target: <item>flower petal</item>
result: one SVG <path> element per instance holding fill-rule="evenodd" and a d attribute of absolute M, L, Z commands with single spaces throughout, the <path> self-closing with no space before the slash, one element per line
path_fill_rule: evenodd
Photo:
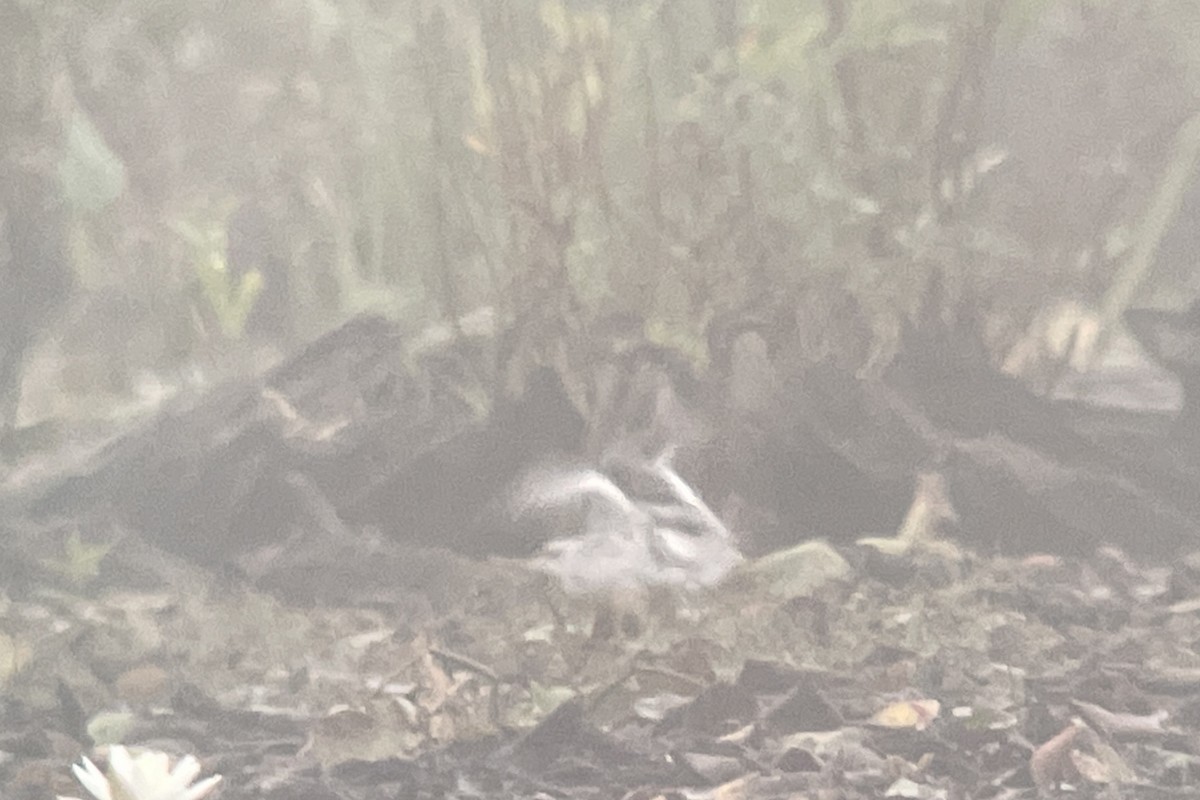
<path fill-rule="evenodd" d="M 112 774 L 123 777 L 127 777 L 132 773 L 133 761 L 132 757 L 129 752 L 124 746 L 118 745 L 112 745 L 109 749 L 109 769 Z"/>
<path fill-rule="evenodd" d="M 135 755 L 128 752 L 125 748 L 121 748 L 121 754 L 114 753 L 110 760 L 112 771 L 125 796 L 130 800 L 166 800 L 177 793 L 177 788 L 170 785 L 169 760 L 167 754 L 151 750 L 138 751 Z"/>
<path fill-rule="evenodd" d="M 198 759 L 191 755 L 186 755 L 177 762 L 169 777 L 168 783 L 172 788 L 173 793 L 177 793 L 189 787 L 199 774 L 201 769 Z"/>
<path fill-rule="evenodd" d="M 143 776 L 143 770 L 140 765 L 141 755 L 134 757 L 127 748 L 119 745 L 114 745 L 110 748 L 109 761 L 110 776 L 115 780 L 120 795 L 129 800 L 149 800 L 148 786 Z"/>
<path fill-rule="evenodd" d="M 84 756 L 82 756 L 82 765 L 72 764 L 72 771 L 76 778 L 96 800 L 113 800 L 110 783 L 107 778 L 95 765 L 91 760 Z"/>
<path fill-rule="evenodd" d="M 208 794 L 221 780 L 222 775 L 214 775 L 201 781 L 190 788 L 179 797 L 178 800 L 199 800 Z"/>

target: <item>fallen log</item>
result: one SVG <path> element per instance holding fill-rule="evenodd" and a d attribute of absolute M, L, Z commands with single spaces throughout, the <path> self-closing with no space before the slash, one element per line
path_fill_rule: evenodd
<path fill-rule="evenodd" d="M 228 561 L 285 538 L 296 512 L 294 492 L 285 490 L 290 475 L 303 475 L 346 519 L 380 521 L 419 537 L 427 532 L 415 517 L 409 525 L 403 516 L 418 495 L 422 506 L 450 505 L 447 494 L 461 493 L 459 507 L 499 486 L 516 466 L 506 461 L 521 458 L 533 448 L 553 445 L 537 438 L 558 435 L 546 419 L 525 411 L 518 402 L 500 410 L 505 426 L 489 425 L 490 398 L 471 353 L 455 344 L 416 352 L 395 325 L 379 318 L 363 317 L 352 320 L 263 375 L 231 381 L 184 408 L 166 410 L 153 421 L 119 439 L 96 456 L 83 474 L 66 477 L 27 507 L 31 517 L 70 516 L 103 508 L 115 519 L 167 549 L 209 565 Z M 441 483 L 403 488 L 416 465 L 433 459 L 467 469 L 462 475 L 436 475 L 436 470 L 416 470 L 423 480 L 444 479 Z M 518 444 L 511 449 L 488 438 L 498 429 Z M 391 493 L 399 495 L 395 505 L 378 504 L 365 513 L 372 500 Z M 522 441 L 520 429 L 530 430 L 536 420 L 536 436 Z"/>

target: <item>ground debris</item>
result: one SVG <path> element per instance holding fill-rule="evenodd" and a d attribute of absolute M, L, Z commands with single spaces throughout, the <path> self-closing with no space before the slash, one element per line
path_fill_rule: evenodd
<path fill-rule="evenodd" d="M 1116 785 L 1125 797 L 1185 797 L 1200 767 L 1191 747 L 1199 726 L 1200 684 L 1193 678 L 1200 617 L 1170 611 L 1185 598 L 1144 588 L 1172 584 L 1163 568 L 1146 569 L 1110 550 L 1076 564 L 1060 558 L 971 559 L 955 581 L 887 583 L 858 568 L 797 601 L 753 582 L 735 582 L 651 614 L 638 637 L 599 641 L 588 635 L 588 599 L 549 597 L 544 577 L 506 563 L 463 566 L 461 582 L 446 588 L 458 600 L 441 612 L 415 603 L 298 609 L 249 589 L 196 587 L 184 595 L 108 590 L 91 599 L 54 591 L 7 602 L 5 627 L 0 778 L 15 797 L 38 796 L 34 785 L 98 744 L 119 741 L 199 756 L 207 771 L 224 774 L 222 797 L 439 798 L 880 796 L 1033 796 L 1066 785 L 1095 793 Z"/>

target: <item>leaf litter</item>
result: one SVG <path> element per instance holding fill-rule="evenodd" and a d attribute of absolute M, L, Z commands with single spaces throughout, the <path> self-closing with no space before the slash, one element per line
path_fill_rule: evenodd
<path fill-rule="evenodd" d="M 206 772 L 223 774 L 220 798 L 571 798 L 1022 797 L 1055 796 L 1187 797 L 1200 780 L 1200 605 L 1200 562 L 1186 557 L 1167 567 L 1147 567 L 1110 548 L 1078 562 L 1055 557 L 985 558 L 955 552 L 951 571 L 929 570 L 927 549 L 891 553 L 881 570 L 876 549 L 811 544 L 746 563 L 725 584 L 701 591 L 649 593 L 630 599 L 624 612 L 638 616 L 638 629 L 595 636 L 596 599 L 571 595 L 517 561 L 470 562 L 447 553 L 421 556 L 452 560 L 437 598 L 389 591 L 384 601 L 347 606 L 290 604 L 185 564 L 164 561 L 157 589 L 131 589 L 105 573 L 88 589 L 29 589 L 4 601 L 0 778 L 9 797 L 44 797 L 47 789 L 75 791 L 55 781 L 81 753 L 102 760 L 109 745 L 127 744 L 198 756 Z"/>

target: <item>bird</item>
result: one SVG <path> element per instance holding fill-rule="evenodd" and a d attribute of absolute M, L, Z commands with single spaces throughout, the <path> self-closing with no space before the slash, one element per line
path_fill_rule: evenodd
<path fill-rule="evenodd" d="M 647 462 L 618 452 L 601 459 L 600 466 L 548 464 L 532 468 L 520 478 L 509 497 L 508 514 L 519 525 L 540 530 L 543 543 L 531 560 L 531 567 L 556 577 L 568 593 L 583 594 L 642 591 L 656 586 L 692 590 L 717 584 L 743 559 L 731 532 L 673 466 L 674 447 L 668 447 Z"/>

